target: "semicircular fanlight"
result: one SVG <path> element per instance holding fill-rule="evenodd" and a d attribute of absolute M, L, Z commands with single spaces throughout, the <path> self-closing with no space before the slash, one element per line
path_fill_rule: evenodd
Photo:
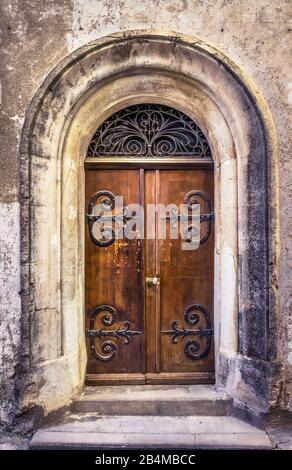
<path fill-rule="evenodd" d="M 87 153 L 87 158 L 106 157 L 155 157 L 186 157 L 202 158 L 212 160 L 211 152 L 209 144 L 204 134 L 194 120 L 182 112 L 168 106 L 156 104 L 138 104 L 123 109 L 115 113 L 103 122 L 94 135 L 89 145 Z"/>

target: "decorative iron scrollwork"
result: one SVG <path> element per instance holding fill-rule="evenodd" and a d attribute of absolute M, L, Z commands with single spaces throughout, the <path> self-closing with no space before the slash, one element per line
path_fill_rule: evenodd
<path fill-rule="evenodd" d="M 113 114 L 98 128 L 91 141 L 87 153 L 87 157 L 108 157 L 112 156 L 145 157 L 180 157 L 190 156 L 212 160 L 210 147 L 205 135 L 193 119 L 181 112 L 168 106 L 155 104 L 140 104 L 125 108 Z"/>
<path fill-rule="evenodd" d="M 100 190 L 94 194 L 91 198 L 89 202 L 88 209 L 88 214 L 86 214 L 86 219 L 88 223 L 89 230 L 89 234 L 93 242 L 98 246 L 103 247 L 111 245 L 115 240 L 115 232 L 112 225 L 107 226 L 104 222 L 101 228 L 100 226 L 100 232 L 101 238 L 96 238 L 94 231 L 94 226 L 102 217 L 105 222 L 104 213 L 114 210 L 115 206 L 115 197 L 113 193 L 109 191 L 105 190 Z M 99 213 L 95 215 L 93 212 L 94 208 L 98 203 L 99 209 Z"/>
<path fill-rule="evenodd" d="M 111 337 L 124 340 L 123 344 L 127 346 L 130 342 L 132 336 L 143 334 L 139 331 L 130 330 L 131 325 L 129 321 L 123 321 L 123 327 L 119 326 L 113 330 L 101 329 L 103 328 L 94 329 L 95 323 L 97 316 L 103 314 L 101 317 L 101 323 L 106 327 L 114 325 L 117 321 L 118 314 L 115 308 L 109 305 L 99 305 L 90 313 L 90 328 L 86 330 L 86 337 L 89 338 L 90 343 L 90 347 L 93 357 L 98 360 L 105 362 L 111 361 L 114 358 L 118 351 L 118 345 L 112 341 L 107 340 L 102 343 L 100 347 L 100 353 L 96 348 L 96 339 L 102 339 Z"/>
<path fill-rule="evenodd" d="M 194 336 L 198 338 L 187 342 L 184 344 L 184 354 L 192 360 L 199 360 L 207 357 L 210 351 L 213 331 L 209 314 L 207 310 L 201 304 L 192 304 L 185 309 L 184 316 L 184 322 L 193 326 L 197 325 L 197 329 L 189 329 L 185 327 L 180 328 L 178 321 L 174 320 L 171 325 L 171 329 L 169 330 L 162 331 L 163 334 L 172 336 L 171 341 L 174 345 L 178 343 L 179 338 L 183 339 L 190 336 Z M 203 336 L 205 339 L 205 346 L 202 350 L 202 343 L 200 340 Z M 200 326 L 201 323 L 205 323 L 205 327 Z"/>
<path fill-rule="evenodd" d="M 203 206 L 202 214 L 198 215 L 193 215 L 189 213 L 185 214 L 183 213 L 179 213 L 176 206 L 171 207 L 169 214 L 161 218 L 168 220 L 173 223 L 175 223 L 178 221 L 182 222 L 186 222 L 190 221 L 191 223 L 186 226 L 184 230 L 184 239 L 188 242 L 192 242 L 193 238 L 197 236 L 197 229 L 196 225 L 192 222 L 195 220 L 200 219 L 200 224 L 206 223 L 203 234 L 200 238 L 200 246 L 207 241 L 211 233 L 212 221 L 214 217 L 214 213 L 211 212 L 211 203 L 206 193 L 198 190 L 192 190 L 187 193 L 184 198 L 184 202 L 187 206 L 189 211 L 191 211 L 193 205 L 200 205 L 200 209 Z"/>
<path fill-rule="evenodd" d="M 86 215 L 86 219 L 88 223 L 90 237 L 94 244 L 101 247 L 105 247 L 113 244 L 116 238 L 116 233 L 113 227 L 113 222 L 120 221 L 124 224 L 133 219 L 139 219 L 140 216 L 130 214 L 127 206 L 123 207 L 121 214 L 112 214 L 112 212 L 115 208 L 115 203 L 116 199 L 114 194 L 107 190 L 100 190 L 91 197 L 88 207 L 88 212 Z M 94 224 L 100 224 L 99 228 L 100 238 L 97 238 L 94 232 Z M 99 209 L 99 213 L 94 215 L 93 211 L 97 205 Z M 106 215 L 107 211 L 111 214 Z M 106 225 L 107 221 L 110 224 Z"/>
<path fill-rule="evenodd" d="M 200 205 L 200 209 L 203 206 L 200 216 L 200 224 L 204 223 L 205 225 L 203 234 L 200 238 L 200 246 L 207 241 L 211 233 L 212 221 L 214 217 L 214 213 L 211 212 L 211 203 L 206 193 L 198 190 L 192 190 L 187 193 L 184 198 L 184 203 L 188 205 L 188 209 L 191 210 L 193 205 L 198 204 Z M 188 232 L 192 232 L 193 225 L 192 224 L 187 227 Z"/>

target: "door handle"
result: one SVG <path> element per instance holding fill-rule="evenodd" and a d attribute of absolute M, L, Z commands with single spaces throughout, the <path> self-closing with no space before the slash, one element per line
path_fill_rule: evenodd
<path fill-rule="evenodd" d="M 159 278 L 155 276 L 156 277 L 146 277 L 146 284 L 150 285 L 154 285 L 154 286 L 160 283 L 160 279 Z"/>

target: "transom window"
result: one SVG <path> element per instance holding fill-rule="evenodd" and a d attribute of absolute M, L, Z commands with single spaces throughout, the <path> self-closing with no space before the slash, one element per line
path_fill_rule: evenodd
<path fill-rule="evenodd" d="M 96 131 L 89 145 L 86 159 L 102 157 L 122 157 L 149 158 L 192 157 L 212 161 L 211 150 L 205 135 L 194 120 L 182 112 L 168 106 L 156 104 L 138 104 L 123 109 L 110 116 Z"/>

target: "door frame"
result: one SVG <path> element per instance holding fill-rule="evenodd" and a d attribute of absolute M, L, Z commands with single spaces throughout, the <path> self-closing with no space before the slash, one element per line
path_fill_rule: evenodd
<path fill-rule="evenodd" d="M 266 101 L 247 75 L 221 51 L 195 37 L 158 31 L 132 31 L 114 34 L 91 43 L 70 54 L 48 76 L 34 97 L 27 111 L 20 144 L 21 290 L 22 303 L 20 361 L 16 381 L 23 391 L 19 409 L 40 408 L 46 413 L 64 406 L 83 387 L 86 358 L 84 345 L 83 238 L 84 182 L 83 165 L 89 141 L 98 125 L 116 110 L 131 104 L 150 101 L 177 107 L 197 121 L 209 140 L 215 162 L 215 209 L 218 227 L 215 244 L 215 300 L 216 384 L 225 388 L 241 406 L 259 413 L 265 412 L 280 392 L 280 365 L 277 361 L 277 324 L 279 320 L 277 281 L 279 265 L 278 150 L 274 125 Z M 36 383 L 33 390 L 26 385 Z"/>

